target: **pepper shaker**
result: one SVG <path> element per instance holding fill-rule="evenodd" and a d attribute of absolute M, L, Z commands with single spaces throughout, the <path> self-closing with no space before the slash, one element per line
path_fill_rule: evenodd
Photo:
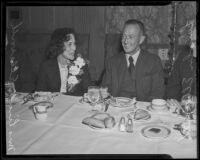
<path fill-rule="evenodd" d="M 119 124 L 119 131 L 124 132 L 126 131 L 125 121 L 125 117 L 121 117 Z"/>
<path fill-rule="evenodd" d="M 130 133 L 134 132 L 133 131 L 133 125 L 132 118 L 131 120 L 129 117 L 128 122 L 126 126 L 126 131 Z"/>

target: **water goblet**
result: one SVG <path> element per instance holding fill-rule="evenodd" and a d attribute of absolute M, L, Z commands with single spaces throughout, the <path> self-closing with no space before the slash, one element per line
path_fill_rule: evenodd
<path fill-rule="evenodd" d="M 181 123 L 180 128 L 180 130 L 181 134 L 185 137 L 183 138 L 190 139 L 196 139 L 197 135 L 197 124 L 196 120 L 187 120 L 187 119 Z"/>
<path fill-rule="evenodd" d="M 190 115 L 192 115 L 195 110 L 196 106 L 196 102 L 194 96 L 193 96 L 189 94 L 185 95 L 184 95 L 181 100 L 181 104 L 182 110 L 186 115 L 186 119 L 190 120 L 190 118 L 191 120 Z"/>
<path fill-rule="evenodd" d="M 91 101 L 91 105 L 93 106 L 94 109 L 94 107 L 100 99 L 100 94 L 99 87 L 95 86 L 89 86 L 88 89 L 88 94 L 87 92 L 88 96 L 88 99 L 90 103 Z"/>
<path fill-rule="evenodd" d="M 101 87 L 100 90 L 100 95 L 102 100 L 106 99 L 109 95 L 108 88 L 106 87 Z"/>
<path fill-rule="evenodd" d="M 88 100 L 93 104 L 95 104 L 99 101 L 100 97 L 99 87 L 95 86 L 89 86 L 88 89 Z"/>

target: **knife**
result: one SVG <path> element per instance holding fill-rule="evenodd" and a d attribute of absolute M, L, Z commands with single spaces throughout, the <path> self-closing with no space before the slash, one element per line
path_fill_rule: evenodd
<path fill-rule="evenodd" d="M 105 108 L 104 112 L 106 112 L 108 110 L 109 104 L 107 101 L 105 104 Z"/>

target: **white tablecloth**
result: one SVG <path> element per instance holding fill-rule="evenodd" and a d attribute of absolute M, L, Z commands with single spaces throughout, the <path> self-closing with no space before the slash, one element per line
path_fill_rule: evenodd
<path fill-rule="evenodd" d="M 170 112 L 161 113 L 151 112 L 152 118 L 146 122 L 133 122 L 134 126 L 134 133 L 120 132 L 118 129 L 118 123 L 121 116 L 127 116 L 131 108 L 124 109 L 110 106 L 107 112 L 114 116 L 117 123 L 114 128 L 110 130 L 102 129 L 93 129 L 81 123 L 84 118 L 90 115 L 91 106 L 85 103 L 80 103 L 79 101 L 82 97 L 77 97 L 62 95 L 57 96 L 52 102 L 54 104 L 53 108 L 48 108 L 48 117 L 45 122 L 35 119 L 33 112 L 29 107 L 34 103 L 28 103 L 24 105 L 17 104 L 12 107 L 6 106 L 6 130 L 7 154 L 63 154 L 168 154 L 175 158 L 197 158 L 197 140 L 180 139 L 183 138 L 179 131 L 173 129 L 174 124 L 180 123 L 184 119 L 175 115 Z M 156 139 L 145 138 L 141 133 L 141 129 L 149 125 L 153 125 L 158 124 L 169 128 L 171 131 L 170 135 L 166 138 Z M 142 108 L 144 109 L 150 104 L 146 102 L 137 102 L 137 108 Z M 11 125 L 13 121 L 19 119 L 18 123 Z"/>

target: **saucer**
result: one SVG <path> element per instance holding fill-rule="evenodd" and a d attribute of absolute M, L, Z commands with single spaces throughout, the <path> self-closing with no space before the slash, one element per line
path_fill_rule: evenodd
<path fill-rule="evenodd" d="M 166 108 L 160 109 L 159 110 L 152 107 L 152 105 L 148 105 L 150 106 L 147 106 L 147 110 L 151 111 L 152 112 L 164 112 L 169 111 L 169 107 L 168 106 L 164 107 Z"/>

